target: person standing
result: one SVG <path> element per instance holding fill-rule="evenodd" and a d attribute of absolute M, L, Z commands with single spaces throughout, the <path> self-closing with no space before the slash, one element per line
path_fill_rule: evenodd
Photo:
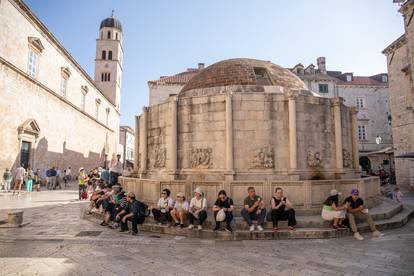
<path fill-rule="evenodd" d="M 33 172 L 30 166 L 28 166 L 26 173 L 26 188 L 27 192 L 32 192 L 33 182 L 33 177 L 34 179 Z"/>
<path fill-rule="evenodd" d="M 33 177 L 34 179 L 33 180 L 34 184 L 33 188 L 38 192 L 40 191 L 40 185 L 41 181 L 40 170 L 38 169 L 34 172 Z"/>
<path fill-rule="evenodd" d="M 21 166 L 16 169 L 15 177 L 15 181 L 13 191 L 13 196 L 15 193 L 17 188 L 18 190 L 18 195 L 20 195 L 21 188 L 26 172 L 26 171 L 22 164 Z"/>
<path fill-rule="evenodd" d="M 79 200 L 86 199 L 88 198 L 85 196 L 87 198 L 83 198 L 83 195 L 87 194 L 86 191 L 86 186 L 89 179 L 87 175 L 84 170 L 84 168 L 80 168 L 79 171 L 78 182 L 79 180 Z"/>
<path fill-rule="evenodd" d="M 123 170 L 121 161 L 120 160 L 121 156 L 122 155 L 118 154 L 112 158 L 109 171 L 110 171 L 110 184 L 113 185 L 117 185 L 118 183 L 118 177 L 123 174 L 122 173 Z"/>
<path fill-rule="evenodd" d="M 7 167 L 3 175 L 4 188 L 5 192 L 10 192 L 12 179 L 12 174 L 8 168 Z"/>

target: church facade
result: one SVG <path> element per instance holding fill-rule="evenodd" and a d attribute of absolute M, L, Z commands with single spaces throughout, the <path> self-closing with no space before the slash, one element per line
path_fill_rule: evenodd
<path fill-rule="evenodd" d="M 54 166 L 61 168 L 71 166 L 73 172 L 80 167 L 91 168 L 103 164 L 107 157 L 117 152 L 119 138 L 121 81 L 122 73 L 122 27 L 118 20 L 112 17 L 103 20 L 100 26 L 97 41 L 95 63 L 95 76 L 93 80 L 41 21 L 36 16 L 22 0 L 1 0 L 0 5 L 0 38 L 0 112 L 1 116 L 0 125 L 2 152 L 0 156 L 0 174 L 7 168 L 16 168 L 20 164 L 44 171 L 47 167 Z"/>

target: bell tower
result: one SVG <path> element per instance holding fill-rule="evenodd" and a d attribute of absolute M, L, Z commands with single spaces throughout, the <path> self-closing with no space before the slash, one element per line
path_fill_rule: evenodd
<path fill-rule="evenodd" d="M 116 107 L 119 111 L 122 73 L 123 67 L 122 69 L 123 51 L 122 44 L 123 36 L 121 23 L 116 19 L 114 17 L 114 11 L 112 11 L 112 15 L 101 22 L 99 32 L 99 36 L 96 42 L 95 74 L 95 84 L 103 93 Z"/>

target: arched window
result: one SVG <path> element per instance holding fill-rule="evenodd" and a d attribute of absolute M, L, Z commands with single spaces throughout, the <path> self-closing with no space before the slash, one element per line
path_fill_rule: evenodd
<path fill-rule="evenodd" d="M 112 51 L 108 51 L 108 59 L 111 60 L 112 60 Z"/>
<path fill-rule="evenodd" d="M 110 73 L 108 73 L 108 81 L 110 81 Z"/>
<path fill-rule="evenodd" d="M 111 36 L 111 32 L 109 30 L 107 33 L 107 37 L 109 40 Z"/>
<path fill-rule="evenodd" d="M 106 51 L 104 51 L 106 50 L 102 51 L 102 59 L 105 60 L 106 58 Z"/>
<path fill-rule="evenodd" d="M 101 81 L 104 81 L 104 73 L 101 73 Z"/>

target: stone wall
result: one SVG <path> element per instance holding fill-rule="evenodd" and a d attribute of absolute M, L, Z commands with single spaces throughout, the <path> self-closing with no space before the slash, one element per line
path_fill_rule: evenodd
<path fill-rule="evenodd" d="M 3 0 L 0 3 L 0 36 L 3 40 L 0 44 L 0 89 L 1 93 L 0 110 L 2 117 L 0 124 L 1 133 L 0 142 L 4 149 L 0 158 L 0 174 L 7 167 L 16 167 L 20 161 L 20 145 L 18 129 L 25 122 L 30 119 L 35 121 L 40 129 L 40 136 L 32 140 L 31 159 L 33 167 L 43 169 L 53 165 L 61 167 L 72 166 L 74 171 L 81 166 L 89 168 L 102 164 L 105 153 L 111 154 L 117 151 L 120 113 L 95 86 L 93 81 L 68 52 L 46 28 L 21 1 Z M 37 75 L 33 78 L 27 74 L 29 46 L 29 38 L 34 38 L 41 42 L 43 49 L 38 57 Z M 63 67 L 70 72 L 65 96 L 60 95 L 60 87 Z M 81 99 L 82 91 L 87 91 L 84 110 Z M 96 102 L 100 102 L 98 114 L 96 117 Z"/>
<path fill-rule="evenodd" d="M 352 188 L 358 188 L 360 191 L 360 195 L 366 202 L 369 208 L 378 203 L 378 197 L 380 196 L 379 179 L 375 177 L 357 179 L 339 180 L 276 181 L 216 181 L 159 181 L 144 179 L 121 177 L 120 180 L 122 185 L 126 191 L 132 191 L 136 193 L 138 199 L 146 202 L 150 204 L 156 204 L 161 194 L 162 189 L 167 188 L 171 190 L 173 199 L 178 192 L 183 192 L 189 202 L 193 194 L 193 190 L 197 187 L 201 187 L 206 196 L 209 209 L 213 206 L 219 191 L 224 189 L 233 200 L 238 210 L 242 208 L 244 199 L 247 195 L 247 188 L 251 186 L 255 188 L 257 194 L 263 197 L 268 207 L 273 193 L 276 187 L 282 187 L 286 196 L 290 199 L 299 213 L 319 213 L 323 202 L 329 195 L 330 189 L 336 189 L 343 194 L 339 199 L 342 200 L 349 195 Z"/>

